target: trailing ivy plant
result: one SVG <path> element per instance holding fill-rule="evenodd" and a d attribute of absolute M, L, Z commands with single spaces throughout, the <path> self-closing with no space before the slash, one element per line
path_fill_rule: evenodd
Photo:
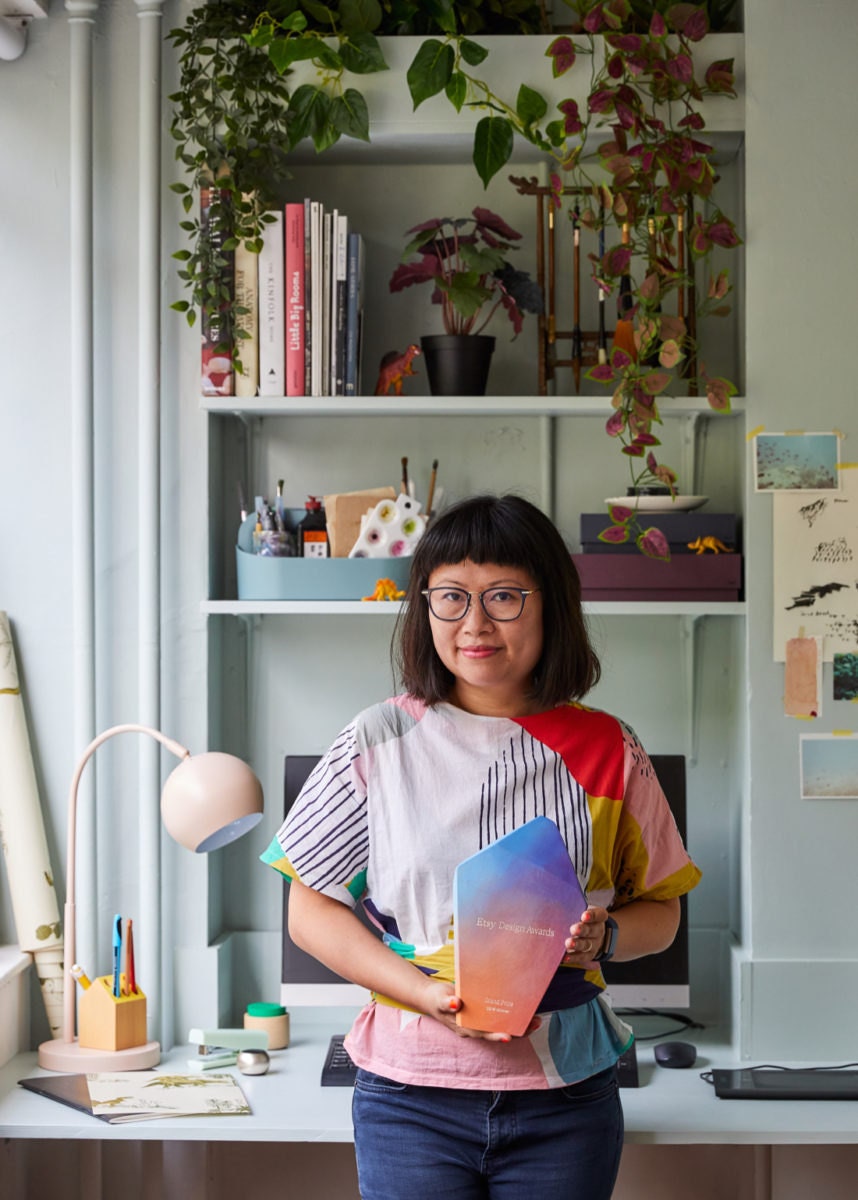
<path fill-rule="evenodd" d="M 498 96 L 475 72 L 487 52 L 467 38 L 427 39 L 408 78 L 415 105 L 443 91 L 454 107 L 484 110 L 475 132 L 474 164 L 485 185 L 508 163 L 517 136 L 523 138 L 552 159 L 552 202 L 559 210 L 565 187 L 581 189 L 591 198 L 580 213 L 581 224 L 604 234 L 605 252 L 591 257 L 594 284 L 607 296 L 616 296 L 623 284 L 629 299 L 623 322 L 625 339 L 616 338 L 608 359 L 586 372 L 591 380 L 612 387 L 613 412 L 606 425 L 628 459 L 632 487 L 665 486 L 675 495 L 678 481 L 672 468 L 656 460 L 658 403 L 672 385 L 706 397 L 713 410 L 727 413 L 737 389 L 730 380 L 710 373 L 698 356 L 696 321 L 728 313 L 729 273 L 710 274 L 693 313 L 669 316 L 669 302 L 688 282 L 688 272 L 680 266 L 679 242 L 692 260 L 707 268 L 714 248 L 733 249 L 742 243 L 733 221 L 715 206 L 712 196 L 716 175 L 699 103 L 709 96 L 735 96 L 732 59 L 713 62 L 701 80 L 696 76 L 693 50 L 709 30 L 706 7 L 685 3 L 651 6 L 648 26 L 641 32 L 640 7 L 629 0 L 579 0 L 574 6 L 582 18 L 583 35 L 558 35 L 546 50 L 555 79 L 564 76 L 582 59 L 591 65 L 586 105 L 571 97 L 551 108 L 542 93 L 523 84 L 511 98 Z M 634 538 L 641 550 L 654 557 L 669 557 L 667 543 L 659 531 L 643 529 L 634 506 L 615 509 L 602 540 L 619 542 Z"/>

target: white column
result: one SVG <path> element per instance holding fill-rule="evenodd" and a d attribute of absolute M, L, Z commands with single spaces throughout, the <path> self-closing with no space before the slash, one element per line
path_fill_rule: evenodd
<path fill-rule="evenodd" d="M 160 542 L 160 154 L 162 0 L 135 0 L 139 17 L 138 228 L 138 720 L 157 729 L 160 725 L 161 643 Z M 149 1032 L 168 1049 L 172 1041 L 161 956 L 160 755 L 158 745 L 147 741 L 139 747 L 139 883 L 140 937 L 134 941 L 139 951 L 139 975 L 147 995 Z"/>
<path fill-rule="evenodd" d="M 73 680 L 72 717 L 75 754 L 95 737 L 95 660 L 94 529 L 93 474 L 93 149 L 92 126 L 93 96 L 93 28 L 99 0 L 65 0 L 69 23 L 70 73 L 69 251 L 70 255 L 70 295 L 69 299 L 71 448 Z M 94 776 L 92 772 L 82 791 L 81 818 L 77 823 L 78 875 L 82 885 L 77 896 L 78 930 L 77 946 L 80 959 L 93 972 L 96 962 L 96 832 Z M 66 987 L 75 987 L 67 975 Z"/>

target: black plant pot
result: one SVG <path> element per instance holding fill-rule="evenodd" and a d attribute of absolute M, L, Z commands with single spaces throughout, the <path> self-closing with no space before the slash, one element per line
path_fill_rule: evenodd
<path fill-rule="evenodd" d="M 485 395 L 490 365 L 495 343 L 495 337 L 480 335 L 444 335 L 423 336 L 421 342 L 431 393 L 435 395 L 455 395 L 470 396 Z"/>

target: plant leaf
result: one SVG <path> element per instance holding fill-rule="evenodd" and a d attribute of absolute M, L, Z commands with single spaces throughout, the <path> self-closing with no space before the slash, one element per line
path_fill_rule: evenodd
<path fill-rule="evenodd" d="M 371 74 L 389 69 L 384 57 L 380 46 L 375 36 L 369 32 L 355 32 L 340 47 L 340 56 L 345 69 L 356 74 Z"/>
<path fill-rule="evenodd" d="M 486 116 L 479 121 L 475 130 L 473 160 L 476 169 L 485 187 L 496 173 L 505 165 L 512 153 L 514 137 L 511 123 L 506 117 Z"/>
<path fill-rule="evenodd" d="M 648 395 L 653 396 L 660 394 L 667 387 L 670 382 L 670 376 L 665 372 L 652 371 L 644 375 L 640 381 L 640 385 Z"/>
<path fill-rule="evenodd" d="M 445 88 L 445 93 L 452 106 L 460 113 L 467 96 L 468 81 L 465 75 L 458 71 L 454 71 Z"/>
<path fill-rule="evenodd" d="M 663 532 L 655 527 L 649 527 L 638 536 L 636 543 L 639 550 L 646 556 L 666 562 L 670 561 L 670 553 L 669 544 Z"/>
<path fill-rule="evenodd" d="M 340 0 L 339 6 L 341 27 L 346 33 L 351 34 L 375 30 L 381 24 L 383 17 L 383 12 L 378 0 Z"/>
<path fill-rule="evenodd" d="M 552 71 L 555 78 L 564 74 L 574 65 L 576 58 L 574 44 L 571 38 L 564 36 L 555 38 L 546 51 L 546 55 L 552 59 Z"/>
<path fill-rule="evenodd" d="M 467 64 L 471 66 L 476 66 L 483 62 L 489 52 L 483 47 L 477 43 L 467 38 L 461 38 L 459 45 L 459 50 L 462 57 Z"/>
<path fill-rule="evenodd" d="M 349 88 L 340 96 L 334 97 L 331 104 L 329 119 L 334 128 L 344 135 L 369 142 L 369 115 L 366 102 L 362 94 L 355 89 Z"/>
<path fill-rule="evenodd" d="M 407 80 L 415 111 L 424 100 L 444 90 L 452 74 L 455 63 L 455 55 L 452 45 L 441 43 L 438 39 L 429 38 L 422 43 L 407 72 Z"/>
<path fill-rule="evenodd" d="M 519 89 L 516 104 L 516 112 L 525 127 L 531 126 L 541 120 L 547 111 L 547 102 L 541 94 L 523 83 Z"/>
<path fill-rule="evenodd" d="M 323 136 L 328 122 L 331 106 L 331 98 L 321 89 L 308 83 L 300 87 L 292 94 L 289 107 L 289 133 L 290 145 L 294 146 L 305 137 L 311 137 L 315 142 Z"/>
<path fill-rule="evenodd" d="M 630 536 L 630 532 L 627 524 L 621 523 L 610 526 L 598 534 L 598 540 L 605 543 L 617 545 L 628 542 Z"/>

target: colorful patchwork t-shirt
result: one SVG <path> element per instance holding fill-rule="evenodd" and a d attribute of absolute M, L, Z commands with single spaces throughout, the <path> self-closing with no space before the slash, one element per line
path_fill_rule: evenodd
<path fill-rule="evenodd" d="M 454 983 L 453 878 L 458 863 L 536 816 L 547 816 L 558 826 L 590 903 L 616 908 L 636 899 L 663 900 L 683 895 L 697 884 L 701 873 L 688 857 L 649 758 L 630 729 L 610 715 L 573 702 L 533 716 L 512 719 L 477 716 L 444 702 L 430 708 L 411 696 L 400 696 L 365 710 L 344 730 L 314 770 L 262 860 L 286 875 L 350 906 L 362 903 L 389 947 L 426 972 Z M 410 1011 L 379 995 L 361 1012 L 346 1042 L 357 1066 L 408 1084 L 500 1090 L 564 1086 L 612 1065 L 632 1038 L 629 1029 L 610 1011 L 600 970 L 561 966 L 541 1003 L 542 1024 L 533 1034 L 504 1043 L 460 1037 L 433 1018 Z"/>

